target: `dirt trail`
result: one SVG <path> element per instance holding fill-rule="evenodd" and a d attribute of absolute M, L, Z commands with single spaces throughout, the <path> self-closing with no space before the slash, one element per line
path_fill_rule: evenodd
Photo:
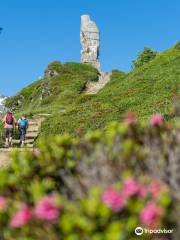
<path fill-rule="evenodd" d="M 25 148 L 22 148 L 19 147 L 19 140 L 13 140 L 13 147 L 11 148 L 5 149 L 7 148 L 0 148 L 0 167 L 2 167 L 8 165 L 9 161 L 9 154 L 10 154 L 12 150 L 17 149 L 21 151 L 24 151 L 24 149 L 27 148 L 31 149 L 33 152 L 34 148 L 34 143 L 36 139 L 38 136 L 40 127 L 42 122 L 49 114 L 39 114 L 30 119 L 29 120 L 29 126 L 27 130 L 25 146 Z"/>
<path fill-rule="evenodd" d="M 95 94 L 99 92 L 109 81 L 110 83 L 111 74 L 109 73 L 101 73 L 101 74 L 98 81 L 96 82 L 91 81 L 87 83 L 86 88 L 84 92 L 86 94 Z"/>

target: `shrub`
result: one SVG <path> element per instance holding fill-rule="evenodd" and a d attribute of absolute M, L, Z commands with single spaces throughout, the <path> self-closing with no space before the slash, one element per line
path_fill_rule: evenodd
<path fill-rule="evenodd" d="M 140 67 L 149 62 L 155 58 L 157 54 L 157 52 L 152 50 L 152 49 L 145 47 L 143 51 L 140 53 L 139 54 L 136 60 L 133 61 L 133 68 L 137 68 Z"/>
<path fill-rule="evenodd" d="M 112 69 L 112 73 L 111 77 L 112 79 L 115 78 L 116 80 L 116 78 L 120 79 L 124 79 L 127 75 L 125 72 L 114 69 L 113 71 Z"/>
<path fill-rule="evenodd" d="M 178 50 L 180 50 L 180 41 L 179 41 L 175 44 L 174 48 Z"/>
<path fill-rule="evenodd" d="M 2 147 L 4 142 L 4 129 L 2 123 L 0 123 L 0 147 Z"/>
<path fill-rule="evenodd" d="M 43 187 L 43 183 L 37 182 L 32 182 L 29 187 L 30 194 L 28 203 L 17 198 L 13 199 L 2 196 L 0 198 L 0 211 L 1 217 L 0 222 L 3 227 L 3 233 L 6 240 L 14 236 L 21 239 L 91 239 L 129 239 L 134 236 L 134 229 L 138 226 L 143 226 L 152 229 L 163 227 L 168 227 L 168 223 L 167 219 L 169 213 L 170 201 L 166 187 L 162 184 L 157 182 L 148 183 L 147 179 L 144 183 L 132 178 L 127 178 L 121 183 L 120 187 L 110 186 L 103 191 L 96 187 L 91 189 L 86 197 L 78 201 L 74 201 L 65 199 L 54 190 L 52 193 L 46 193 L 46 195 L 41 195 Z M 46 185 L 52 185 L 46 181 Z M 30 197 L 37 195 L 35 199 Z M 154 187 L 153 185 L 159 185 Z"/>
<path fill-rule="evenodd" d="M 47 70 L 58 72 L 56 73 L 61 73 L 61 71 L 63 67 L 63 66 L 59 61 L 55 61 L 53 62 L 50 64 L 49 64 L 47 68 L 49 69 Z"/>
<path fill-rule="evenodd" d="M 135 239 L 134 232 L 135 227 L 140 226 L 152 229 L 157 228 L 165 228 L 170 229 L 174 228 L 175 215 L 173 216 L 174 203 L 171 197 L 177 197 L 179 176 L 174 172 L 178 163 L 179 151 L 179 129 L 166 123 L 160 115 L 153 115 L 150 121 L 151 125 L 144 127 L 138 124 L 136 116 L 130 113 L 125 116 L 125 122 L 120 123 L 113 122 L 107 126 L 105 131 L 88 132 L 85 136 L 74 138 L 67 134 L 46 139 L 42 139 L 38 144 L 38 150 L 21 152 L 15 151 L 12 155 L 11 163 L 8 168 L 1 170 L 0 179 L 0 216 L 1 234 L 6 239 L 12 239 L 15 235 L 17 239 L 31 240 L 38 239 L 88 239 L 116 240 L 121 239 Z M 149 239 L 147 234 L 143 239 Z"/>

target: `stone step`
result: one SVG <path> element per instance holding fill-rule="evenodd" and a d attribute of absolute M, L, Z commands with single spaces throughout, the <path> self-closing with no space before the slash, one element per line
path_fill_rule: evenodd
<path fill-rule="evenodd" d="M 38 132 L 28 132 L 27 131 L 26 136 L 30 137 L 28 136 L 32 136 L 33 138 L 37 136 L 38 134 Z"/>
<path fill-rule="evenodd" d="M 27 130 L 27 132 L 38 132 L 39 129 L 38 126 L 30 126 Z"/>
<path fill-rule="evenodd" d="M 32 124 L 30 125 L 29 125 L 28 129 L 38 129 L 39 127 L 39 125 L 37 124 Z"/>
<path fill-rule="evenodd" d="M 31 126 L 39 126 L 39 123 L 36 121 L 29 121 L 28 125 Z"/>
<path fill-rule="evenodd" d="M 36 138 L 38 135 L 36 132 L 30 132 L 32 133 L 27 133 L 26 135 L 26 139 Z"/>
<path fill-rule="evenodd" d="M 25 148 L 33 148 L 34 147 L 33 144 L 25 144 Z"/>
<path fill-rule="evenodd" d="M 107 83 L 110 82 L 111 78 L 111 74 L 109 73 L 101 73 L 100 77 L 99 75 L 99 80 L 97 82 L 93 82 L 91 81 L 87 83 L 86 88 L 84 92 L 86 94 L 95 94 L 99 92 L 102 88 L 104 88 Z"/>
<path fill-rule="evenodd" d="M 25 143 L 28 144 L 34 143 L 34 138 L 30 139 L 25 140 Z M 20 142 L 20 140 L 13 140 L 13 144 L 19 144 Z"/>
<path fill-rule="evenodd" d="M 26 143 L 28 144 L 25 143 L 24 147 L 20 147 L 20 144 L 18 147 L 18 151 L 21 150 L 22 152 L 22 149 L 29 148 L 33 148 L 34 146 L 33 145 L 35 144 L 31 143 Z"/>
<path fill-rule="evenodd" d="M 11 148 L 1 148 L 0 150 L 0 154 L 3 153 L 9 152 L 13 149 Z"/>
<path fill-rule="evenodd" d="M 37 131 L 32 131 L 34 130 L 30 131 L 26 131 L 28 132 L 26 134 L 30 135 L 31 134 L 36 135 L 34 134 L 38 135 L 40 133 Z"/>
<path fill-rule="evenodd" d="M 27 144 L 31 144 L 34 143 L 34 139 L 29 139 L 25 140 L 26 145 Z"/>
<path fill-rule="evenodd" d="M 16 147 L 12 147 L 10 148 L 1 148 L 0 151 L 0 155 L 6 153 L 8 154 L 9 153 L 14 150 L 23 151 L 21 148 Z"/>

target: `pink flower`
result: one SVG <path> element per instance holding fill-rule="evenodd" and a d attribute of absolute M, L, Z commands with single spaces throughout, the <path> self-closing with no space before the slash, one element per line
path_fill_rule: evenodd
<path fill-rule="evenodd" d="M 122 210 L 125 204 L 125 199 L 121 193 L 117 191 L 114 187 L 110 186 L 112 187 L 107 188 L 103 194 L 102 197 L 103 204 L 104 203 L 114 211 L 112 212 L 118 212 Z"/>
<path fill-rule="evenodd" d="M 131 112 L 130 112 L 128 113 L 127 113 L 124 119 L 124 120 L 127 125 L 131 125 L 135 123 L 136 123 L 137 120 L 135 114 Z"/>
<path fill-rule="evenodd" d="M 35 214 L 38 219 L 40 219 L 48 221 L 54 221 L 58 219 L 59 215 L 59 210 L 56 203 L 55 198 L 52 196 L 47 196 L 43 198 L 42 198 L 38 204 L 37 205 L 35 209 Z"/>
<path fill-rule="evenodd" d="M 163 117 L 159 114 L 155 114 L 151 116 L 150 123 L 152 126 L 161 126 L 163 123 Z"/>
<path fill-rule="evenodd" d="M 24 225 L 28 223 L 32 217 L 32 215 L 31 211 L 27 205 L 25 204 L 24 203 L 21 207 L 21 209 L 17 212 L 15 214 L 12 218 L 10 222 L 10 226 L 13 228 L 19 228 Z"/>
<path fill-rule="evenodd" d="M 152 195 L 154 198 L 158 197 L 161 192 L 162 192 L 163 188 L 162 184 L 158 181 L 154 181 L 150 183 L 148 190 Z"/>
<path fill-rule="evenodd" d="M 0 196 L 0 210 L 3 210 L 5 207 L 7 203 L 7 199 L 3 196 Z"/>
<path fill-rule="evenodd" d="M 162 218 L 163 213 L 163 209 L 159 207 L 153 202 L 149 202 L 141 212 L 140 215 L 140 219 L 142 223 L 148 226 L 152 226 L 156 224 L 159 220 L 161 216 Z"/>
<path fill-rule="evenodd" d="M 126 180 L 123 185 L 123 193 L 126 197 L 130 197 L 135 195 L 144 196 L 145 194 L 144 188 L 133 178 L 130 178 Z"/>

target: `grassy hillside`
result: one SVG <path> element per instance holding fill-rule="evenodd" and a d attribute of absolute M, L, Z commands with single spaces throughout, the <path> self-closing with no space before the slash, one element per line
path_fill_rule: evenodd
<path fill-rule="evenodd" d="M 25 112 L 28 114 L 34 114 L 37 112 L 47 112 L 51 113 L 56 111 L 61 112 L 78 97 L 85 87 L 87 80 L 96 81 L 98 80 L 98 74 L 97 70 L 90 66 L 77 63 L 66 63 L 63 65 L 58 62 L 54 62 L 48 66 L 48 70 L 57 72 L 57 76 L 52 77 L 43 79 L 35 82 L 27 87 L 23 89 L 15 96 L 8 99 L 5 106 L 12 108 L 13 105 L 17 106 L 18 112 Z M 22 101 L 22 105 L 18 106 L 18 100 Z M 43 94 L 48 95 L 43 97 Z"/>
<path fill-rule="evenodd" d="M 174 97 L 180 95 L 180 50 L 177 48 L 172 48 L 157 56 L 151 61 L 143 66 L 133 70 L 127 74 L 117 71 L 113 71 L 110 83 L 105 86 L 98 94 L 92 96 L 83 94 L 83 90 L 88 80 L 96 81 L 98 76 L 97 72 L 93 67 L 76 63 L 67 63 L 63 65 L 56 63 L 50 65 L 49 68 L 55 69 L 58 75 L 50 78 L 38 81 L 24 89 L 14 97 L 8 100 L 7 105 L 10 106 L 22 95 L 24 96 L 24 101 L 22 105 L 16 113 L 26 112 L 29 114 L 34 114 L 38 112 L 48 112 L 53 114 L 43 123 L 41 135 L 47 135 L 51 134 L 67 132 L 71 133 L 85 131 L 91 129 L 103 128 L 107 122 L 114 120 L 120 121 L 124 113 L 130 111 L 134 111 L 142 121 L 147 120 L 152 113 L 157 112 L 162 113 L 167 120 L 174 120 L 171 113 Z M 46 82 L 50 91 L 50 95 L 41 100 L 41 95 L 42 87 Z"/>

